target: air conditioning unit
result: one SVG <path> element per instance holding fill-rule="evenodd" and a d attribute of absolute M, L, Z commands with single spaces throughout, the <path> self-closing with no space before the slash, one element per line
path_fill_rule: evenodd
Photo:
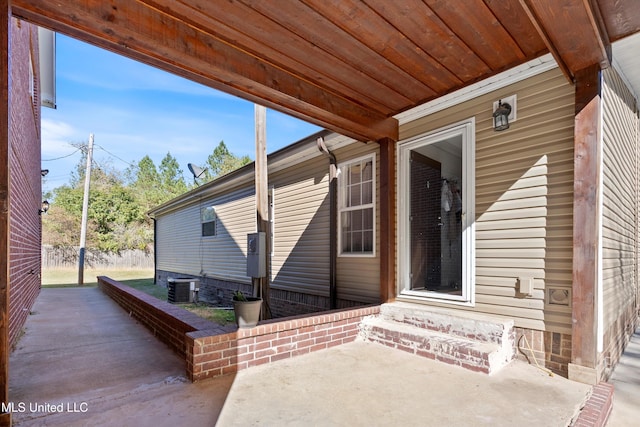
<path fill-rule="evenodd" d="M 198 290 L 198 279 L 190 278 L 170 278 L 167 280 L 168 286 L 168 302 L 173 303 L 190 303 L 194 301 L 194 295 Z"/>

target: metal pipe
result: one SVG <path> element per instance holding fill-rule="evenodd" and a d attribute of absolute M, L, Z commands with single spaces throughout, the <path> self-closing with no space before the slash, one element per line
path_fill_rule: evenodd
<path fill-rule="evenodd" d="M 151 218 L 153 222 L 153 230 L 154 240 L 153 244 L 154 250 L 154 277 L 153 282 L 155 286 L 157 283 L 157 259 L 158 255 L 157 254 L 157 223 L 156 218 Z"/>
<path fill-rule="evenodd" d="M 320 151 L 328 157 L 330 162 L 329 181 L 330 220 L 330 228 L 329 232 L 330 240 L 330 260 L 329 267 L 330 289 L 330 309 L 337 309 L 337 214 L 337 161 L 335 155 L 329 151 L 324 142 L 324 138 L 320 137 L 317 140 L 317 146 Z"/>

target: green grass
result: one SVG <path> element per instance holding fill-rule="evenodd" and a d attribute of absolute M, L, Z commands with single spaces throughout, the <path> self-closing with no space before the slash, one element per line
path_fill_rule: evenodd
<path fill-rule="evenodd" d="M 147 279 L 153 281 L 154 271 L 149 269 L 142 270 L 128 269 L 119 270 L 115 269 L 85 269 L 83 276 L 85 286 L 97 286 L 97 276 L 107 276 L 115 280 L 120 281 L 143 279 Z M 42 271 L 42 286 L 67 287 L 78 286 L 78 269 L 46 269 Z"/>
<path fill-rule="evenodd" d="M 223 309 L 212 307 L 202 303 L 191 303 L 189 304 L 176 304 L 179 306 L 207 320 L 223 325 L 235 322 L 235 316 L 233 310 Z M 153 284 L 153 278 L 143 279 L 120 280 L 120 282 L 153 296 L 164 301 L 167 301 L 167 288 Z"/>
<path fill-rule="evenodd" d="M 229 324 L 235 322 L 235 315 L 233 309 L 224 309 L 212 307 L 200 303 L 198 304 L 178 304 L 183 308 L 207 320 L 223 325 Z"/>
<path fill-rule="evenodd" d="M 118 281 L 123 284 L 131 287 L 146 293 L 158 299 L 165 301 L 167 300 L 167 288 L 157 285 L 153 283 L 153 278 L 148 278 L 144 279 L 119 280 Z"/>
<path fill-rule="evenodd" d="M 97 287 L 97 276 L 106 276 L 121 283 L 146 293 L 163 301 L 167 301 L 167 288 L 153 284 L 153 278 L 154 274 L 153 270 L 121 270 L 107 269 L 103 270 L 95 269 L 89 269 L 84 271 L 84 287 Z M 208 306 L 202 303 L 197 304 L 177 304 L 181 307 L 203 318 L 221 325 L 225 325 L 236 322 L 233 310 L 223 309 Z M 70 269 L 56 269 L 54 270 L 44 270 L 42 274 L 42 281 L 43 287 L 78 287 L 78 271 Z"/>

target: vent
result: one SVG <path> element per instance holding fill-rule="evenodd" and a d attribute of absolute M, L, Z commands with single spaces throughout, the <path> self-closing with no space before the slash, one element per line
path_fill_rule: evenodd
<path fill-rule="evenodd" d="M 548 304 L 554 306 L 570 306 L 571 298 L 571 293 L 569 289 L 554 288 L 550 288 L 548 291 Z"/>

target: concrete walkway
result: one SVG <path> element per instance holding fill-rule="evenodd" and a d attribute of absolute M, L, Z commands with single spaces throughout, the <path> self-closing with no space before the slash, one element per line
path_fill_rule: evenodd
<path fill-rule="evenodd" d="M 635 332 L 612 376 L 609 381 L 614 387 L 614 403 L 607 427 L 621 427 L 636 426 L 640 424 L 640 326 Z"/>
<path fill-rule="evenodd" d="M 14 425 L 21 426 L 174 426 L 179 425 L 218 426 L 386 426 L 390 425 L 451 426 L 567 426 L 591 392 L 591 387 L 547 374 L 522 362 L 514 362 L 496 374 L 487 376 L 369 343 L 357 342 L 242 371 L 236 375 L 193 384 L 184 380 L 184 362 L 96 288 L 43 289 L 27 322 L 25 333 L 10 359 L 10 398 L 14 405 Z"/>

